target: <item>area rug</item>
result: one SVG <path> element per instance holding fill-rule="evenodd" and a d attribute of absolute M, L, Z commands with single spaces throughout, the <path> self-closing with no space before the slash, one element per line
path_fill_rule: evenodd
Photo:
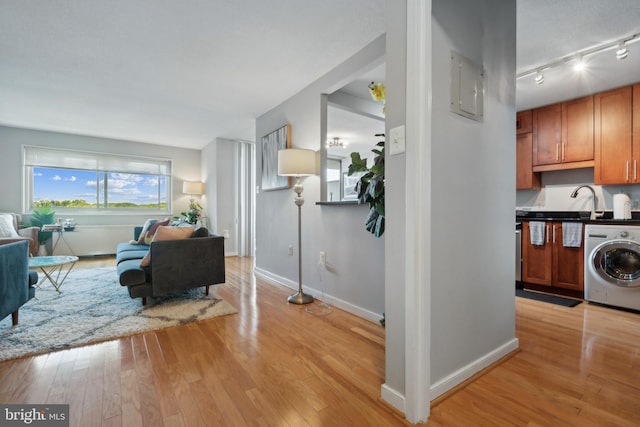
<path fill-rule="evenodd" d="M 576 306 L 583 301 L 575 299 L 570 298 L 566 298 L 548 294 L 538 292 L 534 292 L 521 289 L 516 289 L 516 296 L 529 299 L 540 301 L 563 306 L 568 307 L 572 307 Z"/>
<path fill-rule="evenodd" d="M 0 361 L 83 345 L 220 316 L 238 312 L 232 305 L 215 295 L 215 287 L 210 287 L 210 293 L 207 297 L 203 288 L 194 289 L 159 298 L 147 298 L 147 306 L 142 306 L 141 299 L 130 299 L 127 289 L 119 284 L 115 268 L 99 268 L 71 271 L 61 288 L 61 293 L 56 292 L 51 284 L 45 282 L 36 292 L 36 296 L 19 309 L 19 324 L 13 328 L 10 315 L 0 321 Z"/>

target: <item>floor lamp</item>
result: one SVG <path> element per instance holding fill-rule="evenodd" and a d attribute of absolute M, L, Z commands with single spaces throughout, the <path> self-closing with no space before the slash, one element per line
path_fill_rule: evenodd
<path fill-rule="evenodd" d="M 316 152 L 312 150 L 302 149 L 287 149 L 278 151 L 278 175 L 285 176 L 292 176 L 296 178 L 296 182 L 293 188 L 296 194 L 295 203 L 298 208 L 298 292 L 288 297 L 288 302 L 295 304 L 307 304 L 313 302 L 313 297 L 302 292 L 302 265 L 301 242 L 301 208 L 304 202 L 304 198 L 302 196 L 303 188 L 300 177 L 316 175 Z"/>

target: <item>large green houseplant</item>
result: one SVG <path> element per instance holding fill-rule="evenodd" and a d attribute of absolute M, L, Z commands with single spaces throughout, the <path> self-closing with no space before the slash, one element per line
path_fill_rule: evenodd
<path fill-rule="evenodd" d="M 376 148 L 371 151 L 375 154 L 371 168 L 368 167 L 366 158 L 362 159 L 359 152 L 355 152 L 351 153 L 351 164 L 348 169 L 348 175 L 350 176 L 358 172 L 362 174 L 356 184 L 355 189 L 359 203 L 368 203 L 370 208 L 365 224 L 366 229 L 377 237 L 383 236 L 385 226 L 385 184 L 384 147 L 385 143 L 384 139 L 376 144 Z M 377 137 L 384 137 L 386 134 L 376 134 Z"/>

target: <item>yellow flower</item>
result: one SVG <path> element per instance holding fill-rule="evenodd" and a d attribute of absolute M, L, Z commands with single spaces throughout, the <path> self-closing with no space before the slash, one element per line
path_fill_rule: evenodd
<path fill-rule="evenodd" d="M 371 95 L 374 101 L 383 101 L 383 108 L 382 110 L 383 114 L 386 113 L 386 88 L 384 83 L 377 83 L 371 82 L 368 86 Z"/>
<path fill-rule="evenodd" d="M 371 82 L 371 83 L 368 87 L 372 96 L 373 100 L 378 101 L 383 100 L 383 102 L 386 98 L 386 89 L 384 83 L 377 83 Z"/>

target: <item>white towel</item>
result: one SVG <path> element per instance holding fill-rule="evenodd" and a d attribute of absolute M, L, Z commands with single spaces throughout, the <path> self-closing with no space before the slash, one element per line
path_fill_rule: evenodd
<path fill-rule="evenodd" d="M 562 222 L 563 242 L 563 247 L 580 247 L 582 239 L 582 223 L 576 222 Z"/>
<path fill-rule="evenodd" d="M 545 227 L 546 223 L 538 221 L 529 221 L 530 238 L 531 244 L 540 246 L 544 245 L 545 233 Z"/>

